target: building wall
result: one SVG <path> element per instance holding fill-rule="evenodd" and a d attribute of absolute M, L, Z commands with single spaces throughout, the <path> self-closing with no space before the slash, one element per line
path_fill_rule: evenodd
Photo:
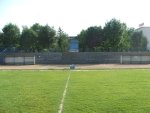
<path fill-rule="evenodd" d="M 79 43 L 77 39 L 76 38 L 72 38 L 71 40 L 70 38 L 70 46 L 69 44 L 70 48 L 69 46 L 69 52 L 79 52 Z"/>
<path fill-rule="evenodd" d="M 148 45 L 147 46 L 148 50 L 150 50 L 150 27 L 142 27 L 137 29 L 138 31 L 142 31 L 144 36 L 146 37 L 148 41 Z"/>

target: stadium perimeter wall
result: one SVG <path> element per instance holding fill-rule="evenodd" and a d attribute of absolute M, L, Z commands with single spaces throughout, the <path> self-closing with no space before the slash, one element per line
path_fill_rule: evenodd
<path fill-rule="evenodd" d="M 35 57 L 35 64 L 121 64 L 119 63 L 126 64 L 150 64 L 150 52 L 67 52 L 63 53 L 57 52 L 52 52 L 48 53 L 14 53 L 0 54 L 0 64 L 7 64 L 5 61 L 6 58 L 11 57 L 15 58 L 18 57 Z M 24 64 L 26 64 L 25 62 Z"/>

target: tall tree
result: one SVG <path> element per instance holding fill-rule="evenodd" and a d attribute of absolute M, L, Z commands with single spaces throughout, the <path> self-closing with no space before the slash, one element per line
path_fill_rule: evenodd
<path fill-rule="evenodd" d="M 80 48 L 84 51 L 89 50 L 90 51 L 94 51 L 96 47 L 101 46 L 103 42 L 103 31 L 101 27 L 93 26 L 95 27 L 89 27 L 87 30 L 83 30 L 78 36 L 80 43 L 79 44 Z"/>
<path fill-rule="evenodd" d="M 40 28 L 39 37 L 39 43 L 41 47 L 41 49 L 49 49 L 51 47 L 56 34 L 56 30 L 55 32 L 54 28 L 52 28 L 47 25 L 43 26 L 42 26 L 41 30 Z"/>
<path fill-rule="evenodd" d="M 129 34 L 128 29 L 126 25 L 127 24 L 121 23 L 121 33 L 122 31 L 120 39 L 118 46 L 119 47 L 117 51 L 128 51 L 130 47 L 130 40 L 128 32 Z"/>
<path fill-rule="evenodd" d="M 69 47 L 69 40 L 68 35 L 61 30 L 61 28 L 59 28 L 58 33 L 58 44 L 61 52 L 65 52 L 68 51 Z"/>
<path fill-rule="evenodd" d="M 36 39 L 35 45 L 37 49 L 37 51 L 40 51 L 42 47 L 41 48 L 40 41 L 40 36 L 39 38 L 40 32 L 43 26 L 38 23 L 36 23 L 32 25 L 30 29 L 32 29 L 35 33 L 36 31 L 37 36 L 38 35 Z"/>
<path fill-rule="evenodd" d="M 4 37 L 2 32 L 0 32 L 0 48 L 3 48 L 3 37 Z"/>
<path fill-rule="evenodd" d="M 5 25 L 3 29 L 2 30 L 4 35 L 2 36 L 4 36 L 3 39 L 3 43 L 4 47 L 19 47 L 20 33 L 20 32 L 19 28 L 15 25 L 11 23 L 10 23 L 6 25 Z"/>
<path fill-rule="evenodd" d="M 101 27 L 100 27 L 94 26 L 96 27 L 89 27 L 87 30 L 86 38 L 86 42 L 87 46 L 89 49 L 90 50 L 94 51 L 94 48 L 100 46 L 101 46 L 103 39 L 103 32 Z"/>
<path fill-rule="evenodd" d="M 130 38 L 132 39 L 130 39 L 131 41 L 131 51 L 146 51 L 147 49 L 147 42 L 148 44 L 147 38 L 143 35 L 142 31 L 134 31 Z"/>
<path fill-rule="evenodd" d="M 37 38 L 38 36 L 36 32 L 32 29 L 28 29 L 27 27 L 25 28 L 24 28 L 22 32 L 21 39 L 20 44 L 21 42 L 21 48 L 27 52 L 35 52 L 37 50 L 36 45 Z"/>
<path fill-rule="evenodd" d="M 86 51 L 87 46 L 86 43 L 86 33 L 87 35 L 86 30 L 82 30 L 78 36 L 77 35 L 79 42 L 79 50 L 82 51 Z"/>
<path fill-rule="evenodd" d="M 126 45 L 128 46 L 128 40 L 127 42 L 128 38 L 128 35 L 127 28 L 125 24 L 120 22 L 119 20 L 113 19 L 111 20 L 105 24 L 105 26 L 103 30 L 104 30 L 104 34 L 105 42 L 104 47 L 106 51 L 120 51 L 120 49 L 122 50 L 123 48 L 127 48 Z"/>
<path fill-rule="evenodd" d="M 39 33 L 42 27 L 43 26 L 38 23 L 36 23 L 32 25 L 31 28 L 33 30 L 37 33 Z"/>

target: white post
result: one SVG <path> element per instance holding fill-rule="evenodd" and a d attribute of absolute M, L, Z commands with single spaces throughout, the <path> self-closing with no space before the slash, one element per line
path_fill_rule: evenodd
<path fill-rule="evenodd" d="M 35 55 L 34 57 L 34 66 L 35 64 Z"/>
<path fill-rule="evenodd" d="M 122 54 L 120 57 L 120 64 L 122 64 Z"/>

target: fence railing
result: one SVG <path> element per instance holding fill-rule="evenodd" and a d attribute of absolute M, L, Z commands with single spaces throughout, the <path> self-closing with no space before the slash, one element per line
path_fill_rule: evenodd
<path fill-rule="evenodd" d="M 12 64 L 19 65 L 32 65 L 30 64 L 34 65 L 35 63 L 35 56 L 31 57 L 25 57 L 27 56 L 21 57 L 16 57 L 12 56 L 14 57 L 9 56 L 8 58 L 7 55 L 4 59 L 4 63 L 10 65 L 14 65 Z"/>
<path fill-rule="evenodd" d="M 142 56 L 144 55 L 140 56 L 142 55 L 138 56 L 122 56 L 121 54 L 120 59 L 120 63 L 123 64 L 149 64 L 150 62 L 150 56 Z"/>
<path fill-rule="evenodd" d="M 0 54 L 0 64 L 28 64 L 26 59 L 29 58 L 34 57 L 34 61 L 32 58 L 32 63 L 30 64 L 107 64 L 105 63 L 112 64 L 133 64 L 149 64 L 150 62 L 150 52 L 67 52 L 63 53 L 57 52 L 52 52 L 50 53 L 16 53 L 4 54 Z M 15 62 L 10 62 L 13 61 Z"/>

